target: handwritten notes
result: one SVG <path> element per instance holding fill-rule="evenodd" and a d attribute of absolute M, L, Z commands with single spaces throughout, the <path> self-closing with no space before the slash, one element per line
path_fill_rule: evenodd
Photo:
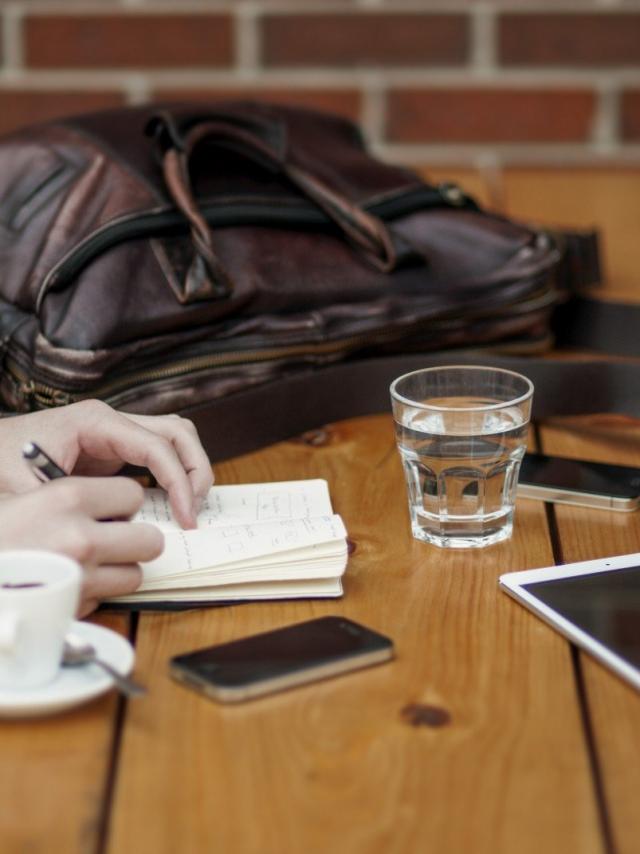
<path fill-rule="evenodd" d="M 213 486 L 198 516 L 198 529 L 184 531 L 174 520 L 166 493 L 159 489 L 146 490 L 143 505 L 134 520 L 155 525 L 164 532 L 165 548 L 160 557 L 143 565 L 143 584 L 133 596 L 120 597 L 120 601 L 168 601 L 294 597 L 299 596 L 339 596 L 342 591 L 340 579 L 346 567 L 347 557 L 346 531 L 341 518 L 333 513 L 326 480 L 313 480 L 244 485 Z"/>
<path fill-rule="evenodd" d="M 250 485 L 229 485 L 212 487 L 198 516 L 198 529 L 229 526 L 238 523 L 260 523 L 332 515 L 332 510 L 327 483 L 323 479 Z M 147 489 L 145 493 L 145 500 L 134 521 L 148 522 L 156 525 L 163 530 L 180 530 L 178 523 L 174 520 L 166 492 L 160 489 Z"/>

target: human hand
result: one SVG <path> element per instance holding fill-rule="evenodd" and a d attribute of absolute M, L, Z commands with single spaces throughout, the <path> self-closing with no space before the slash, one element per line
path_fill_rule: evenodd
<path fill-rule="evenodd" d="M 21 459 L 21 450 L 26 442 L 35 441 L 69 474 L 88 475 L 113 475 L 126 463 L 146 467 L 151 471 L 160 486 L 167 490 L 174 515 L 184 528 L 195 527 L 199 505 L 211 487 L 213 480 L 210 464 L 192 422 L 176 415 L 146 416 L 118 412 L 101 401 L 87 400 L 68 406 L 0 419 L 0 491 L 23 492 L 34 488 L 39 482 Z"/>
<path fill-rule="evenodd" d="M 0 497 L 0 549 L 43 549 L 66 555 L 78 561 L 84 568 L 79 615 L 84 616 L 98 606 L 100 599 L 133 592 L 141 582 L 140 562 L 152 560 L 162 552 L 164 541 L 162 533 L 152 525 L 123 521 L 138 511 L 143 499 L 143 489 L 133 480 L 126 478 L 83 478 L 71 477 L 55 480 L 27 493 Z"/>

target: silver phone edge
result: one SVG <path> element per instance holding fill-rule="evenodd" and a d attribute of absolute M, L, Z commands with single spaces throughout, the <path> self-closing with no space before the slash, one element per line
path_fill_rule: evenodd
<path fill-rule="evenodd" d="M 255 683 L 234 688 L 217 686 L 206 680 L 198 677 L 175 663 L 170 666 L 171 675 L 180 682 L 193 688 L 222 703 L 237 703 L 322 680 L 382 663 L 394 658 L 393 644 L 384 648 L 315 667 L 310 667 L 272 679 L 266 679 Z"/>
<path fill-rule="evenodd" d="M 618 498 L 608 495 L 573 491 L 556 487 L 550 487 L 518 482 L 517 488 L 517 497 L 522 498 L 535 499 L 555 503 L 560 503 L 591 508 L 614 510 L 618 512 L 631 512 L 637 510 L 640 505 L 640 495 L 632 498 Z"/>

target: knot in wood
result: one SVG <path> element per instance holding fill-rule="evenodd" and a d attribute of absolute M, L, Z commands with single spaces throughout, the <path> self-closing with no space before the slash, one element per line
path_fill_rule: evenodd
<path fill-rule="evenodd" d="M 415 727 L 422 726 L 427 726 L 433 728 L 445 726 L 451 722 L 451 714 L 445 709 L 440 707 L 415 703 L 411 703 L 404 707 L 401 711 L 401 718 L 408 724 Z"/>

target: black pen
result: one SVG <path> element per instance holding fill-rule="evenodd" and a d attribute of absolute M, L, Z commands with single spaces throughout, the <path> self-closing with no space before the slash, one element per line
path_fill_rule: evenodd
<path fill-rule="evenodd" d="M 66 477 L 67 473 L 56 463 L 34 442 L 29 442 L 22 448 L 22 456 L 39 480 L 46 482 L 62 477 Z"/>

